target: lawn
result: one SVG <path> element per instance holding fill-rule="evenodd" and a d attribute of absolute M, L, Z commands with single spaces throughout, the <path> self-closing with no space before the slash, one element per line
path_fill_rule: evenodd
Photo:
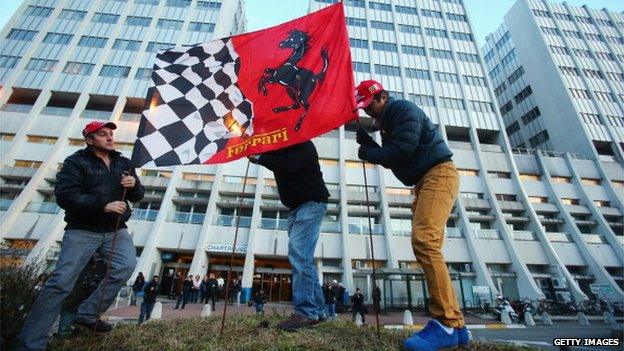
<path fill-rule="evenodd" d="M 49 350 L 65 351 L 88 350 L 99 351 L 112 350 L 185 350 L 192 351 L 215 350 L 284 350 L 338 350 L 342 351 L 359 350 L 368 351 L 401 350 L 403 341 L 410 332 L 398 330 L 381 330 L 381 338 L 377 339 L 375 326 L 359 327 L 348 321 L 333 321 L 323 323 L 313 328 L 304 329 L 294 333 L 283 332 L 273 327 L 280 319 L 279 315 L 265 318 L 244 316 L 232 316 L 227 319 L 223 336 L 219 337 L 220 325 L 220 317 L 152 321 L 141 326 L 134 324 L 119 325 L 108 335 L 99 337 L 83 334 L 76 335 L 65 340 L 53 342 Z M 477 351 L 484 350 L 518 351 L 527 349 L 492 344 L 472 343 L 471 350 Z"/>

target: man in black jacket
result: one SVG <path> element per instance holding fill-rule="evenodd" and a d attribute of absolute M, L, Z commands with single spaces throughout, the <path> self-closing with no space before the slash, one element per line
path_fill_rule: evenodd
<path fill-rule="evenodd" d="M 459 175 L 451 159 L 453 155 L 436 127 L 423 111 L 410 101 L 391 99 L 378 81 L 368 80 L 360 83 L 356 90 L 357 109 L 362 109 L 375 120 L 375 125 L 379 127 L 382 139 L 381 147 L 362 129 L 358 128 L 356 141 L 360 144 L 358 155 L 360 159 L 391 169 L 395 176 L 407 186 L 414 186 L 414 195 L 412 229 L 412 245 L 414 253 L 424 272 L 430 297 L 429 308 L 433 318 L 422 333 L 417 333 L 406 340 L 405 345 L 408 350 L 432 350 L 455 347 L 459 344 L 468 344 L 468 334 L 442 253 L 445 226 L 459 191 Z"/>
<path fill-rule="evenodd" d="M 33 306 L 20 334 L 23 349 L 45 349 L 49 330 L 58 314 L 64 299 L 69 295 L 80 273 L 97 250 L 111 265 L 107 285 L 102 284 L 78 307 L 75 324 L 100 333 L 108 332 L 112 329 L 111 325 L 100 320 L 99 316 L 108 309 L 120 289 L 129 278 L 136 264 L 136 253 L 132 239 L 127 231 L 125 223 L 132 213 L 126 201 L 136 202 L 142 199 L 144 190 L 130 165 L 130 160 L 114 150 L 113 130 L 117 128 L 113 122 L 93 121 L 86 125 L 82 132 L 88 146 L 66 158 L 62 168 L 57 174 L 55 194 L 58 205 L 65 210 L 65 219 L 67 223 L 62 243 L 62 249 L 54 272 Z M 113 243 L 116 237 L 116 243 L 113 249 Z M 126 191 L 126 197 L 121 196 Z M 120 227 L 116 232 L 118 222 Z"/>
<path fill-rule="evenodd" d="M 293 302 L 295 313 L 292 317 L 278 324 L 278 328 L 289 331 L 316 324 L 325 317 L 325 309 L 323 295 L 319 281 L 317 268 L 314 259 L 314 252 L 320 234 L 321 224 L 327 208 L 327 201 L 329 194 L 323 179 L 318 160 L 318 155 L 314 145 L 310 140 L 286 148 L 250 157 L 251 161 L 259 164 L 274 172 L 275 177 L 281 202 L 290 209 L 288 220 L 288 228 L 289 242 L 288 255 L 292 270 L 292 280 Z"/>
<path fill-rule="evenodd" d="M 152 311 L 156 301 L 156 298 L 160 289 L 158 282 L 159 276 L 155 275 L 152 280 L 143 287 L 143 291 L 144 295 L 142 304 L 141 306 L 139 319 L 138 324 L 141 324 L 145 321 L 149 320 L 151 316 Z"/>

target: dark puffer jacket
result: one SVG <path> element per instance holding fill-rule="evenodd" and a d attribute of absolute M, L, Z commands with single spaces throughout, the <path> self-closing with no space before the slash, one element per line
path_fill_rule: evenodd
<path fill-rule="evenodd" d="M 381 120 L 381 126 L 382 146 L 368 149 L 366 153 L 366 160 L 372 163 L 381 165 L 392 170 L 395 176 L 403 183 L 409 186 L 417 184 L 428 170 L 440 163 L 451 160 L 453 154 L 432 122 L 421 109 L 411 102 L 404 100 L 396 100 L 389 98 Z"/>
<path fill-rule="evenodd" d="M 114 150 L 111 154 L 110 170 L 102 160 L 94 154 L 89 146 L 74 153 L 65 159 L 62 169 L 57 173 L 55 191 L 56 200 L 59 206 L 65 210 L 66 229 L 79 229 L 102 233 L 114 231 L 118 215 L 104 212 L 104 208 L 108 203 L 121 200 L 123 192 L 121 181 L 122 173 L 129 171 L 136 179 L 136 184 L 134 188 L 127 190 L 126 201 L 137 202 L 143 198 L 144 189 L 130 164 L 130 160 Z M 131 211 L 129 205 L 121 217 L 120 228 L 126 228 L 125 222 L 130 218 Z"/>

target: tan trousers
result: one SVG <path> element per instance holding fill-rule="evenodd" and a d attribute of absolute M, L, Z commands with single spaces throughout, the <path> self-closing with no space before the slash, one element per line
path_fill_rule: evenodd
<path fill-rule="evenodd" d="M 452 285 L 447 267 L 442 254 L 442 246 L 444 238 L 445 227 L 459 190 L 459 175 L 453 163 L 449 161 L 435 166 L 427 172 L 421 181 L 415 186 L 414 191 L 415 196 L 412 208 L 413 213 L 412 226 L 412 245 L 414 253 L 424 272 L 430 298 L 429 307 L 432 317 L 448 327 L 460 328 L 464 326 L 464 319 L 458 305 L 457 299 Z"/>

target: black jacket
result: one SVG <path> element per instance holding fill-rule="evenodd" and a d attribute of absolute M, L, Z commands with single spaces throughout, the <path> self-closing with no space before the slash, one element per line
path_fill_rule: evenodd
<path fill-rule="evenodd" d="M 306 141 L 286 148 L 262 154 L 257 162 L 274 172 L 275 180 L 276 181 L 281 202 L 292 211 L 307 201 L 326 202 L 330 195 L 325 185 L 320 168 L 318 160 L 318 155 L 314 144 L 310 141 Z"/>
<path fill-rule="evenodd" d="M 254 303 L 259 304 L 265 304 L 267 301 L 266 295 L 264 294 L 256 293 L 254 297 Z"/>
<path fill-rule="evenodd" d="M 74 153 L 65 159 L 62 169 L 57 173 L 55 191 L 56 200 L 59 206 L 65 210 L 66 229 L 79 229 L 102 233 L 115 231 L 117 215 L 104 212 L 104 208 L 109 202 L 122 200 L 123 188 L 120 183 L 123 172 L 129 171 L 136 179 L 135 187 L 127 190 L 126 201 L 137 202 L 143 198 L 144 189 L 130 164 L 130 159 L 123 157 L 120 153 L 115 151 L 110 153 L 110 170 L 101 159 L 94 154 L 89 146 Z M 120 228 L 126 228 L 125 222 L 130 218 L 131 212 L 129 205 L 121 217 Z"/>
<path fill-rule="evenodd" d="M 151 281 L 145 285 L 143 289 L 144 294 L 144 298 L 143 300 L 144 302 L 153 303 L 156 301 L 156 298 L 160 289 L 158 283 L 153 281 Z"/>
<path fill-rule="evenodd" d="M 192 280 L 186 279 L 182 282 L 182 292 L 186 293 L 190 293 L 191 289 L 193 288 L 193 284 Z"/>
<path fill-rule="evenodd" d="M 408 186 L 417 184 L 428 170 L 440 163 L 451 160 L 453 154 L 447 145 L 435 126 L 423 111 L 413 103 L 405 100 L 396 100 L 389 98 L 386 109 L 381 117 L 381 124 L 382 148 L 377 145 L 367 150 L 365 159 L 374 164 L 378 164 L 391 169 L 395 176 L 403 183 Z"/>
<path fill-rule="evenodd" d="M 216 279 L 209 279 L 207 283 L 206 290 L 208 296 L 216 296 L 218 288 L 218 283 Z"/>
<path fill-rule="evenodd" d="M 356 307 L 358 307 L 362 306 L 364 302 L 364 298 L 363 294 L 359 293 L 355 293 L 351 298 L 351 300 L 352 304 Z"/>

